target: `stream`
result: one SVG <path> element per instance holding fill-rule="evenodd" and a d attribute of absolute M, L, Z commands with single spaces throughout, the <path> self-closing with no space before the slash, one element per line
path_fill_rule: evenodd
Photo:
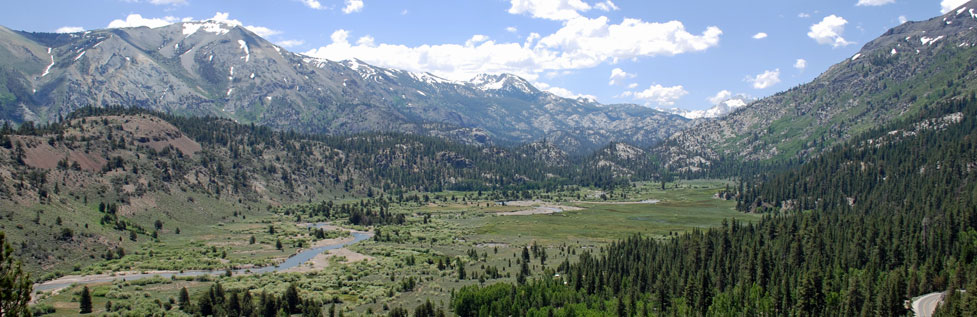
<path fill-rule="evenodd" d="M 34 285 L 34 292 L 50 291 L 67 287 L 76 284 L 86 284 L 110 282 L 117 280 L 131 281 L 155 277 L 169 278 L 174 277 L 191 277 L 207 275 L 212 276 L 226 274 L 225 268 L 218 270 L 196 270 L 180 272 L 168 272 L 146 273 L 113 276 L 109 275 L 77 276 L 67 276 L 43 283 Z M 233 274 L 258 274 L 284 271 L 298 266 L 310 260 L 320 253 L 330 250 L 342 248 L 371 238 L 373 234 L 368 232 L 351 231 L 355 240 L 302 250 L 279 264 L 255 268 L 233 270 Z M 321 228 L 326 223 L 318 223 L 309 226 Z"/>

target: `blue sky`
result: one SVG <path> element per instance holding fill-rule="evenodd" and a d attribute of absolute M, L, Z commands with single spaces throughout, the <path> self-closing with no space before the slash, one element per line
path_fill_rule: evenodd
<path fill-rule="evenodd" d="M 115 26 L 160 25 L 186 19 L 202 20 L 214 18 L 241 24 L 292 51 L 335 60 L 355 57 L 376 65 L 431 73 L 454 80 L 466 80 L 478 73 L 512 73 L 523 76 L 541 88 L 566 96 L 592 96 L 603 103 L 635 103 L 653 107 L 705 109 L 729 96 L 763 97 L 809 81 L 832 65 L 855 54 L 862 45 L 904 21 L 925 20 L 966 2 L 962 0 L 753 0 L 749 1 L 573 0 L 456 0 L 452 1 L 340 0 L 211 1 L 205 0 L 34 0 L 30 1 L 8 1 L 0 14 L 0 24 L 12 29 L 45 32 L 90 30 Z"/>

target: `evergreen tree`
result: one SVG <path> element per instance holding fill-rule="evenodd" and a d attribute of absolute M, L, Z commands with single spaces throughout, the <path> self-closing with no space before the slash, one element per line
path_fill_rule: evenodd
<path fill-rule="evenodd" d="M 85 285 L 81 291 L 79 303 L 79 314 L 87 314 L 92 313 L 93 307 L 92 300 L 89 288 Z"/>
<path fill-rule="evenodd" d="M 28 304 L 30 300 L 33 284 L 30 279 L 30 275 L 22 270 L 20 261 L 14 259 L 12 254 L 13 250 L 6 238 L 4 233 L 0 231 L 0 316 L 25 316 L 29 315 Z"/>

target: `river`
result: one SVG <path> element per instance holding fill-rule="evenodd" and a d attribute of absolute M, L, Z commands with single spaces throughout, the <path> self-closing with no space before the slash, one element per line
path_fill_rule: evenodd
<path fill-rule="evenodd" d="M 206 275 L 214 276 L 224 274 L 226 270 L 198 270 L 179 272 L 164 272 L 117 275 L 68 276 L 43 283 L 34 285 L 34 292 L 49 291 L 64 288 L 76 284 L 88 284 L 110 282 L 117 280 L 131 281 L 155 277 L 169 278 L 174 277 L 192 277 Z M 330 250 L 342 248 L 371 238 L 373 234 L 369 232 L 350 231 L 355 239 L 349 241 L 302 250 L 290 257 L 280 264 L 256 268 L 234 270 L 233 274 L 258 274 L 284 271 L 298 266 L 310 260 L 320 253 Z M 321 227 L 328 224 L 321 223 L 309 225 L 315 227 Z"/>

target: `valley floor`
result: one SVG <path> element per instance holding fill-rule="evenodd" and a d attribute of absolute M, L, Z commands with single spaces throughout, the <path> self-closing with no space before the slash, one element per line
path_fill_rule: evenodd
<path fill-rule="evenodd" d="M 253 214 L 247 218 L 190 230 L 178 239 L 161 238 L 162 242 L 145 244 L 121 259 L 102 261 L 81 269 L 79 273 L 91 275 L 64 277 L 51 283 L 78 282 L 62 290 L 40 289 L 36 307 L 60 315 L 74 315 L 78 308 L 78 295 L 83 283 L 92 289 L 95 313 L 135 311 L 181 314 L 176 303 L 181 289 L 187 288 L 193 299 L 218 282 L 226 289 L 249 289 L 256 294 L 263 291 L 280 294 L 290 285 L 297 285 L 302 298 L 313 298 L 322 302 L 334 302 L 349 315 L 385 314 L 394 307 L 414 308 L 428 300 L 446 309 L 452 292 L 466 285 L 516 281 L 524 247 L 533 250 L 529 267 L 534 276 L 551 273 L 564 262 L 573 262 L 581 251 L 597 249 L 612 241 L 636 234 L 666 238 L 673 234 L 720 225 L 729 219 L 756 221 L 759 216 L 736 212 L 733 203 L 713 196 L 727 184 L 721 181 L 692 181 L 670 184 L 663 191 L 658 184 L 643 183 L 609 193 L 586 189 L 562 192 L 538 193 L 531 199 L 497 201 L 465 192 L 428 193 L 429 201 L 408 201 L 390 205 L 388 212 L 405 215 L 405 223 L 369 227 L 353 225 L 344 219 L 328 219 L 295 211 L 274 211 L 268 214 Z M 250 274 L 245 270 L 283 261 L 291 254 L 329 243 L 348 242 L 343 236 L 349 229 L 374 230 L 376 237 L 310 257 L 308 261 L 283 272 Z M 171 273 L 142 279 L 120 278 L 123 272 Z M 311 222 L 329 221 L 333 225 L 321 226 L 328 237 L 319 239 Z M 193 268 L 209 268 L 208 274 L 188 274 Z M 219 273 L 233 267 L 230 277 Z M 273 247 L 279 240 L 284 245 L 280 250 Z M 300 205 L 286 210 L 302 210 L 305 206 Z M 170 268 L 162 272 L 153 272 L 155 268 Z"/>

